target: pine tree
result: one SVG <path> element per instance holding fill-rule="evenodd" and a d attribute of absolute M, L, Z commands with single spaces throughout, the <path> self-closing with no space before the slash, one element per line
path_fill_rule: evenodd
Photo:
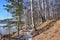
<path fill-rule="evenodd" d="M 4 5 L 4 6 L 6 10 L 14 15 L 14 18 L 16 15 L 18 22 L 17 20 L 18 32 L 18 37 L 19 35 L 19 30 L 21 19 L 21 14 L 23 10 L 23 0 L 8 0 L 6 1 L 10 3 L 11 4 Z"/>

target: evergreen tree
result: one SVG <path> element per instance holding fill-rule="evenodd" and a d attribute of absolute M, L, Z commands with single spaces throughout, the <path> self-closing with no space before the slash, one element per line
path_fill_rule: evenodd
<path fill-rule="evenodd" d="M 4 5 L 4 6 L 7 11 L 13 14 L 14 17 L 18 17 L 17 18 L 18 22 L 17 20 L 18 32 L 18 37 L 19 35 L 19 29 L 21 20 L 21 16 L 23 9 L 23 0 L 5 0 L 10 3 L 6 5 Z"/>

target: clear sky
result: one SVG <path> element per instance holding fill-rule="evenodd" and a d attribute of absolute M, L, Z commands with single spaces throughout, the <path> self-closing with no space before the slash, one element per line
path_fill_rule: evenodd
<path fill-rule="evenodd" d="M 0 20 L 2 20 L 8 18 L 12 18 L 12 15 L 4 9 L 3 5 L 8 3 L 4 0 L 0 0 Z"/>
<path fill-rule="evenodd" d="M 4 9 L 3 5 L 8 3 L 5 1 L 7 0 L 0 0 L 0 20 L 2 20 L 8 18 L 12 18 L 12 14 L 11 14 Z M 28 0 L 23 0 L 26 2 Z"/>

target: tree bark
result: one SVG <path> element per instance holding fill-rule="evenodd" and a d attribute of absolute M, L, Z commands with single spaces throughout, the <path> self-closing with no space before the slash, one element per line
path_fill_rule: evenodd
<path fill-rule="evenodd" d="M 18 36 L 19 38 L 19 34 L 20 28 L 19 30 L 21 19 L 19 18 L 21 18 L 19 14 L 18 19 Z"/>

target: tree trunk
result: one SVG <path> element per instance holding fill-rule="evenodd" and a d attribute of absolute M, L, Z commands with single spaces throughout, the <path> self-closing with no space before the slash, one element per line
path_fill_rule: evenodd
<path fill-rule="evenodd" d="M 9 40 L 11 40 L 10 35 L 10 27 L 9 30 Z"/>
<path fill-rule="evenodd" d="M 18 38 L 19 36 L 20 26 L 21 18 L 19 14 L 18 19 Z"/>
<path fill-rule="evenodd" d="M 47 11 L 48 13 L 47 17 L 49 20 L 50 15 L 50 11 L 49 0 L 46 0 L 47 7 Z"/>
<path fill-rule="evenodd" d="M 32 1 L 34 0 L 30 0 L 31 4 L 31 13 L 32 23 L 32 27 L 34 27 L 35 31 L 37 30 L 34 22 L 34 19 L 33 14 L 34 16 L 33 11 L 33 5 L 32 4 L 33 2 Z"/>
<path fill-rule="evenodd" d="M 18 38 L 19 36 L 19 21 L 18 23 Z"/>

